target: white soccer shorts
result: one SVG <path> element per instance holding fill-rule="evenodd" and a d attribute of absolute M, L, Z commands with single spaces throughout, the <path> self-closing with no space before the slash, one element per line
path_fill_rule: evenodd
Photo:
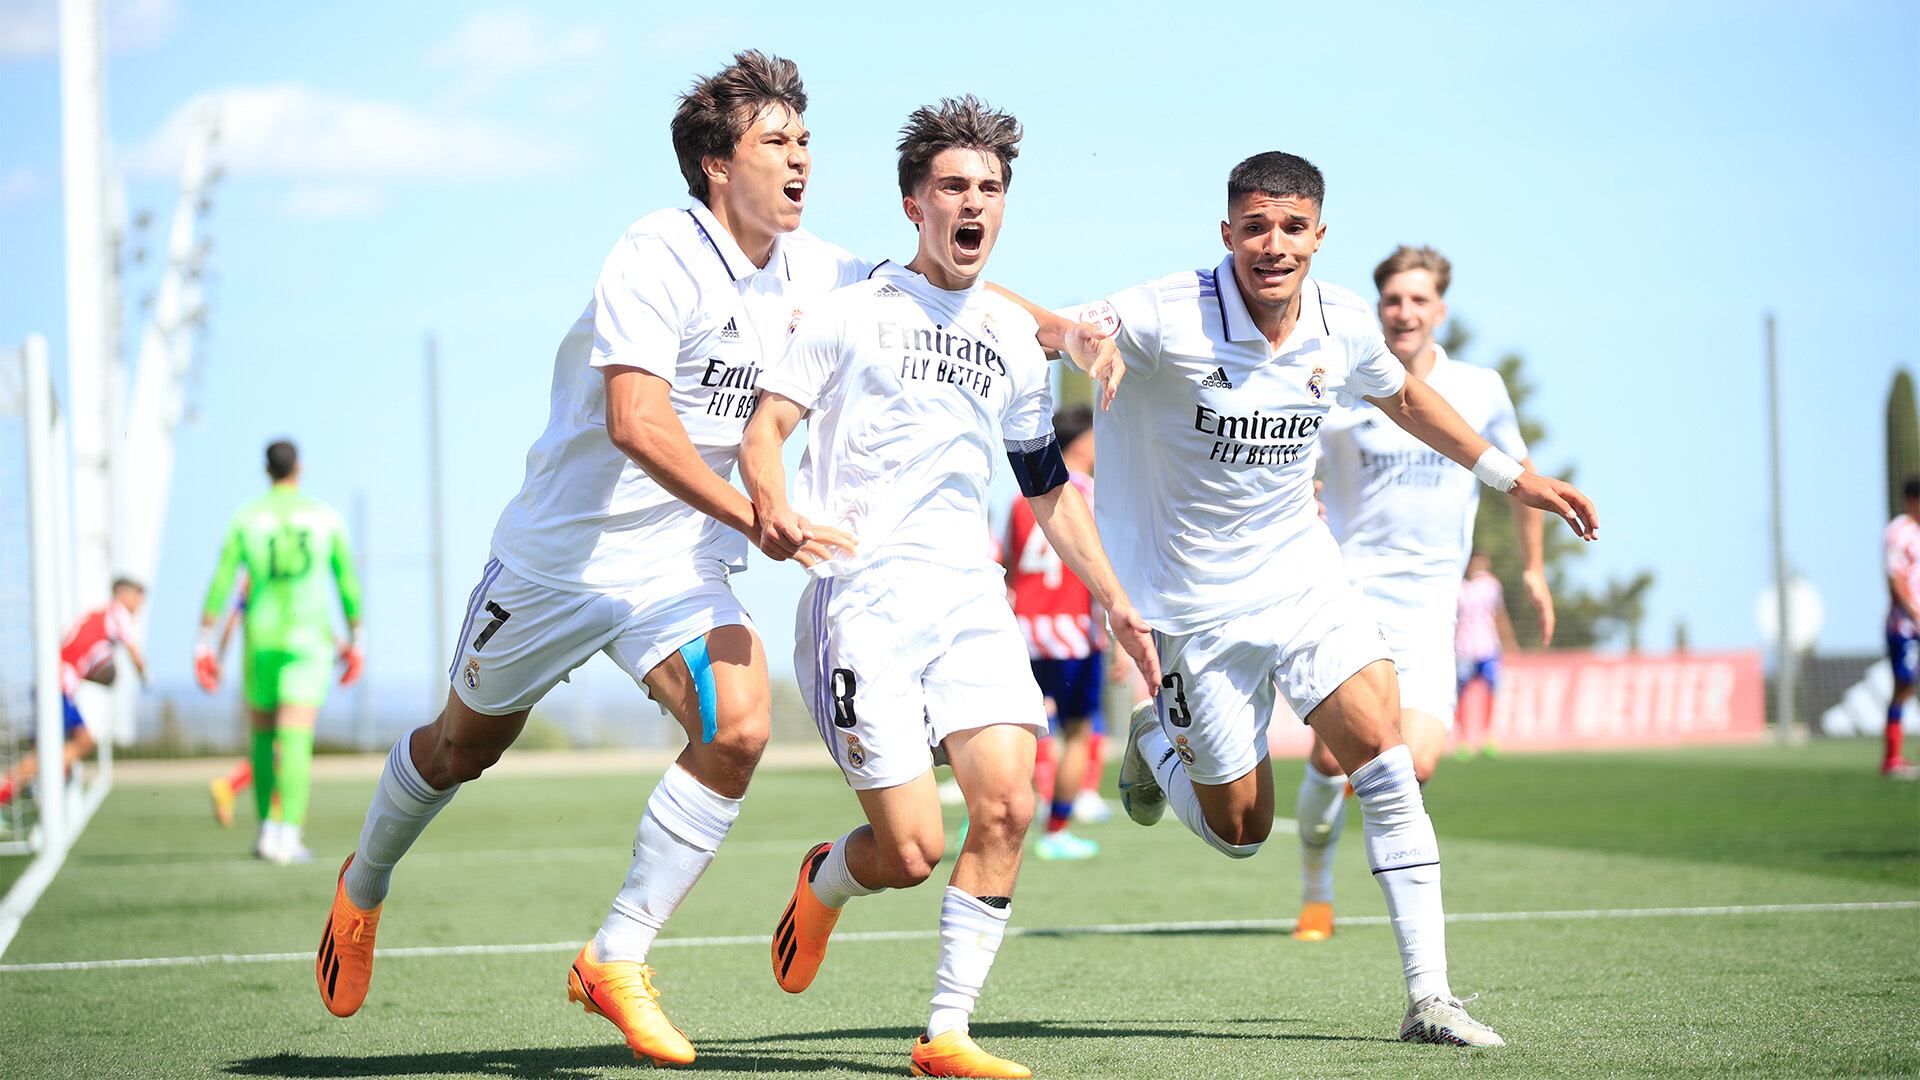
<path fill-rule="evenodd" d="M 854 790 L 882 789 L 910 782 L 941 760 L 940 743 L 956 732 L 1003 724 L 1022 725 L 1041 737 L 1049 731 L 1043 698 L 1032 674 L 1026 645 L 1006 601 L 1003 576 L 990 570 L 960 570 L 920 560 L 896 559 L 879 561 L 846 576 L 813 579 L 802 595 L 796 618 L 795 671 L 823 740 Z"/>
<path fill-rule="evenodd" d="M 1458 684 L 1454 644 L 1458 579 L 1446 578 L 1436 583 L 1427 580 L 1385 577 L 1366 580 L 1363 587 L 1394 660 L 1398 676 L 1401 708 L 1434 716 L 1452 731 L 1457 702 Z"/>
<path fill-rule="evenodd" d="M 1325 698 L 1366 665 L 1391 656 L 1366 598 L 1343 578 L 1317 584 L 1264 610 L 1237 616 L 1227 622 L 1186 635 L 1154 634 L 1164 676 L 1156 699 L 1161 726 L 1193 782 L 1211 785 L 1226 784 L 1250 772 L 1268 752 L 1268 733 L 1277 694 L 1284 695 L 1294 714 L 1304 720 Z"/>
<path fill-rule="evenodd" d="M 695 560 L 671 572 L 649 567 L 649 580 L 626 593 L 561 591 L 523 578 L 491 558 L 471 596 L 449 672 L 454 691 L 469 708 L 486 715 L 503 715 L 531 707 L 596 653 L 604 652 L 644 689 L 644 677 L 679 648 L 720 626 L 753 624 L 729 587 L 727 570 L 718 559 Z"/>

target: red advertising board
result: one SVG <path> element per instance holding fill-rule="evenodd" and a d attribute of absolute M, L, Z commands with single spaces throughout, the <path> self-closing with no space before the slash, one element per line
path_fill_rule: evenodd
<path fill-rule="evenodd" d="M 1502 677 L 1492 705 L 1492 736 L 1502 749 L 1555 750 L 1755 741 L 1764 736 L 1764 686 L 1761 661 L 1758 652 L 1700 652 L 1620 656 L 1575 652 L 1508 655 L 1502 662 Z M 1311 741 L 1305 727 L 1282 715 L 1276 716 L 1271 735 L 1275 755 L 1303 756 Z M 1487 705 L 1481 685 L 1475 684 L 1460 702 L 1460 710 L 1477 736 Z"/>

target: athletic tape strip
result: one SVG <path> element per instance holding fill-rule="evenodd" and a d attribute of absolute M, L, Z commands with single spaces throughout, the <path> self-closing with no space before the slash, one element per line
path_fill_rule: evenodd
<path fill-rule="evenodd" d="M 678 651 L 685 661 L 694 681 L 700 711 L 703 743 L 712 743 L 717 733 L 717 697 L 712 670 L 704 635 L 681 647 Z"/>

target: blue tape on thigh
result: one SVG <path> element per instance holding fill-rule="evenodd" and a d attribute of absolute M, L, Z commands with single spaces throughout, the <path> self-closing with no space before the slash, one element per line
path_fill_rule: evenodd
<path fill-rule="evenodd" d="M 685 661 L 694 681 L 700 711 L 703 743 L 711 743 L 717 734 L 717 697 L 712 670 L 704 635 L 686 644 L 678 650 Z"/>

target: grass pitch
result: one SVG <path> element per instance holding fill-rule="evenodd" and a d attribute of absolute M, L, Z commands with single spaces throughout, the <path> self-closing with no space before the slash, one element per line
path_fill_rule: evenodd
<path fill-rule="evenodd" d="M 1169 820 L 1145 830 L 1121 819 L 1085 831 L 1104 846 L 1093 862 L 1026 865 L 1006 942 L 973 1023 L 982 1044 L 1049 1077 L 1915 1075 L 1920 1056 L 1920 786 L 1880 781 L 1866 743 L 1842 740 L 1803 747 L 1515 757 L 1445 764 L 1426 795 L 1444 847 L 1452 984 L 1512 1046 L 1476 1053 L 1395 1042 L 1404 993 L 1381 897 L 1362 864 L 1356 815 L 1339 859 L 1340 928 L 1331 942 L 1306 946 L 1286 936 L 1299 894 L 1294 837 L 1280 829 L 1255 860 L 1226 861 Z M 499 1077 L 564 1080 L 631 1075 L 636 1068 L 613 1027 L 565 1002 L 565 968 L 624 876 L 632 831 L 655 776 L 496 777 L 465 788 L 399 869 L 381 929 L 382 957 L 366 1008 L 344 1022 L 324 1012 L 310 968 L 339 860 L 351 848 L 373 779 L 317 783 L 309 839 L 320 860 L 283 870 L 244 857 L 251 831 L 214 828 L 197 783 L 122 783 L 0 963 L 0 1074 L 9 1077 Z M 857 823 L 858 806 L 835 772 L 763 771 L 727 846 L 653 954 L 666 1007 L 700 1049 L 693 1073 L 717 1076 L 901 1076 L 932 985 L 939 881 L 853 903 L 815 987 L 792 998 L 772 984 L 765 943 L 806 845 Z M 22 965 L 170 957 L 150 966 L 23 970 Z M 1284 814 L 1301 765 L 1277 768 Z"/>

